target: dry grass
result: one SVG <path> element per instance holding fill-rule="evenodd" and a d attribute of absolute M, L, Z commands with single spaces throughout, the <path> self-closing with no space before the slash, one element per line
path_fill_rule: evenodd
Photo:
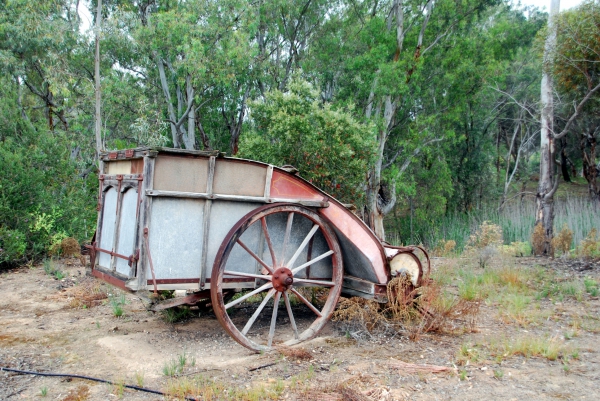
<path fill-rule="evenodd" d="M 562 228 L 560 232 L 552 239 L 552 247 L 555 251 L 559 251 L 562 254 L 568 254 L 571 248 L 571 244 L 573 239 L 573 231 L 569 229 L 566 223 L 564 223 Z"/>
<path fill-rule="evenodd" d="M 444 257 L 451 256 L 456 250 L 456 241 L 452 240 L 440 240 L 437 245 L 432 252 L 432 256 L 440 257 Z"/>
<path fill-rule="evenodd" d="M 370 398 L 365 395 L 361 392 L 351 387 L 345 386 L 338 386 L 337 390 L 342 397 L 343 401 L 370 401 Z"/>
<path fill-rule="evenodd" d="M 69 391 L 65 398 L 62 399 L 62 401 L 83 401 L 87 400 L 90 394 L 89 393 L 89 387 L 85 385 L 80 385 L 77 387 Z"/>
<path fill-rule="evenodd" d="M 592 228 L 586 237 L 581 242 L 578 248 L 577 252 L 579 256 L 586 258 L 596 258 L 600 257 L 600 238 L 598 237 L 597 228 Z"/>
<path fill-rule="evenodd" d="M 53 244 L 50 248 L 48 253 L 52 256 L 55 255 L 60 255 L 64 257 L 80 257 L 81 248 L 79 242 L 75 238 L 67 237 Z"/>
<path fill-rule="evenodd" d="M 498 225 L 485 221 L 479 226 L 479 227 L 474 234 L 470 236 L 464 251 L 466 256 L 477 256 L 480 267 L 485 268 L 493 257 L 498 253 L 498 249 L 503 245 L 503 239 L 502 228 Z"/>
<path fill-rule="evenodd" d="M 108 296 L 103 284 L 98 282 L 96 279 L 86 277 L 82 282 L 75 286 L 66 289 L 55 296 L 62 299 L 66 298 L 70 307 L 75 309 L 78 308 L 89 308 L 100 305 Z"/>
<path fill-rule="evenodd" d="M 283 382 L 278 382 L 271 386 L 259 384 L 249 388 L 239 388 L 225 382 L 209 379 L 202 376 L 196 376 L 188 377 L 173 378 L 167 381 L 164 391 L 167 395 L 167 399 L 182 400 L 191 397 L 201 400 L 208 401 L 252 401 L 275 400 L 280 399 L 284 389 Z"/>
<path fill-rule="evenodd" d="M 470 249 L 483 249 L 489 247 L 497 247 L 503 244 L 503 240 L 502 229 L 500 226 L 487 221 L 484 221 L 479 227 L 474 234 L 469 237 L 468 243 L 465 249 L 467 251 Z"/>
<path fill-rule="evenodd" d="M 542 223 L 543 222 L 539 222 L 534 228 L 533 232 L 531 236 L 531 244 L 534 255 L 542 255 L 544 251 L 544 247 L 547 240 Z"/>
<path fill-rule="evenodd" d="M 313 355 L 310 352 L 303 348 L 295 347 L 294 348 L 290 347 L 281 346 L 277 347 L 277 351 L 283 356 L 291 360 L 309 360 L 313 359 Z"/>
<path fill-rule="evenodd" d="M 388 304 L 383 304 L 357 297 L 341 299 L 333 316 L 333 320 L 341 323 L 346 332 L 356 338 L 361 338 L 359 334 L 366 333 L 370 336 L 381 334 L 394 335 L 398 333 L 404 334 L 412 340 L 418 340 L 422 334 L 430 332 L 451 333 L 470 331 L 475 331 L 480 307 L 480 301 L 471 302 L 457 297 L 443 291 L 440 285 L 431 280 L 427 281 L 421 288 L 415 289 L 402 278 L 398 277 L 392 280 L 388 286 Z"/>
<path fill-rule="evenodd" d="M 555 338 L 540 337 L 528 335 L 509 339 L 495 340 L 491 341 L 489 347 L 491 355 L 501 360 L 509 356 L 520 355 L 527 358 L 532 357 L 541 357 L 553 361 L 566 354 L 572 351 L 570 347 L 566 347 L 563 342 Z"/>

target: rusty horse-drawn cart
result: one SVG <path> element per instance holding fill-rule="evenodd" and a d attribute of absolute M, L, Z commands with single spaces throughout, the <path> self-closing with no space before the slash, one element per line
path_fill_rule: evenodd
<path fill-rule="evenodd" d="M 177 305 L 202 303 L 210 305 L 222 326 L 237 342 L 253 350 L 266 350 L 277 344 L 292 344 L 312 338 L 325 325 L 334 309 L 341 293 L 387 302 L 387 285 L 394 276 L 405 275 L 412 286 L 418 287 L 423 279 L 423 264 L 420 259 L 429 259 L 421 247 L 395 247 L 383 244 L 363 222 L 342 204 L 298 176 L 291 170 L 254 161 L 225 157 L 218 152 L 188 151 L 163 148 L 137 148 L 102 154 L 101 163 L 97 234 L 91 247 L 92 274 L 123 289 L 135 292 L 185 290 L 185 296 L 167 300 L 154 306 L 154 310 Z"/>

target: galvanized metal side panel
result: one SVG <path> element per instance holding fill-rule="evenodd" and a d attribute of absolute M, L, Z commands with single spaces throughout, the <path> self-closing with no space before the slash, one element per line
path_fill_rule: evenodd
<path fill-rule="evenodd" d="M 255 196 L 259 197 L 264 195 L 265 186 L 267 171 L 267 166 L 260 164 L 254 164 L 242 161 L 237 161 L 229 159 L 217 159 L 216 164 L 213 191 L 214 194 L 236 195 Z"/>
<path fill-rule="evenodd" d="M 160 190 L 188 192 L 206 192 L 207 188 L 208 168 L 208 158 L 192 158 L 161 155 L 156 158 L 154 172 L 154 176 L 153 189 Z"/>
<path fill-rule="evenodd" d="M 261 204 L 240 202 L 219 201 L 212 204 L 209 228 L 208 245 L 208 250 L 206 266 L 207 272 L 206 277 L 210 277 L 215 258 L 221 244 L 232 227 L 244 216 L 251 211 L 261 206 Z M 260 234 L 258 230 L 254 230 L 248 233 L 250 238 L 248 240 L 255 247 L 258 243 Z M 248 272 L 253 271 L 255 263 L 253 260 L 247 270 L 240 270 Z M 240 256 L 232 255 L 233 260 Z"/>
<path fill-rule="evenodd" d="M 149 234 L 149 248 L 153 262 L 156 279 L 199 278 L 202 249 L 204 206 L 206 201 L 195 199 L 169 198 L 154 198 L 152 205 Z M 147 266 L 146 277 L 152 277 L 149 266 Z"/>
<path fill-rule="evenodd" d="M 135 245 L 134 243 L 136 234 L 136 217 L 138 193 L 136 188 L 129 188 L 122 196 L 121 215 L 119 229 L 119 235 L 116 252 L 117 253 L 127 256 L 133 254 Z M 116 271 L 125 276 L 130 276 L 130 268 L 127 260 L 120 258 L 116 258 Z"/>
<path fill-rule="evenodd" d="M 115 232 L 116 213 L 118 196 L 117 189 L 111 186 L 104 194 L 102 221 L 102 231 L 100 234 L 100 238 L 99 247 L 106 250 L 112 250 Z M 111 264 L 111 255 L 103 252 L 98 252 L 98 266 L 110 270 Z"/>

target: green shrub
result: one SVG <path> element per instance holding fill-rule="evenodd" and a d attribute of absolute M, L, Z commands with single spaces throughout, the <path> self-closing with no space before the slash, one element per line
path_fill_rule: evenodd
<path fill-rule="evenodd" d="M 34 133 L 23 130 L 18 139 L 8 135 L 0 144 L 0 249 L 0 267 L 8 266 L 34 259 L 40 259 L 47 255 L 51 246 L 66 237 L 72 237 L 82 240 L 91 237 L 95 223 L 97 187 L 96 177 L 92 174 L 84 181 L 78 174 L 79 165 L 70 158 L 71 143 L 64 133 L 56 132 L 50 133 L 40 129 Z"/>
<path fill-rule="evenodd" d="M 12 230 L 0 227 L 0 265 L 4 262 L 15 261 L 22 259 L 25 253 L 26 248 L 25 235 L 18 230 Z"/>

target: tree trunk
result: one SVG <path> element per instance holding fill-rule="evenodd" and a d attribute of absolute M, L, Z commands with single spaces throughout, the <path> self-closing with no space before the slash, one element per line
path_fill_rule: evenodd
<path fill-rule="evenodd" d="M 154 54 L 155 61 L 159 70 L 159 75 L 161 84 L 167 105 L 168 113 L 169 117 L 173 143 L 173 148 L 181 148 L 181 140 L 179 130 L 176 124 L 177 118 L 173 106 L 171 99 L 170 91 L 166 75 L 164 66 L 165 62 L 158 55 Z"/>
<path fill-rule="evenodd" d="M 552 60 L 552 53 L 556 44 L 556 34 L 555 19 L 558 13 L 560 5 L 560 0 L 551 0 L 548 28 L 549 33 L 545 43 L 544 58 L 541 87 L 541 124 L 540 157 L 540 173 L 538 191 L 536 195 L 536 225 L 541 224 L 543 229 L 543 245 L 540 249 L 543 256 L 552 256 L 552 250 L 551 241 L 553 237 L 554 203 L 553 197 L 558 185 L 558 179 L 555 175 L 555 156 L 553 102 L 553 82 L 549 71 Z"/>
<path fill-rule="evenodd" d="M 600 188 L 597 182 L 598 174 L 598 167 L 596 161 L 596 139 L 594 135 L 594 130 L 590 130 L 590 133 L 584 133 L 584 136 L 581 142 L 581 146 L 583 158 L 583 174 L 588 184 L 588 188 L 590 197 L 593 201 L 600 201 Z M 586 151 L 589 145 L 589 152 Z"/>
<path fill-rule="evenodd" d="M 397 109 L 397 102 L 391 100 L 391 96 L 385 96 L 384 115 L 384 126 L 378 130 L 378 145 L 375 163 L 370 170 L 367 182 L 366 195 L 366 201 L 364 217 L 366 223 L 380 240 L 385 241 L 385 233 L 383 221 L 386 214 L 390 212 L 395 204 L 396 199 L 395 192 L 395 182 L 392 182 L 393 194 L 386 199 L 382 195 L 382 170 L 385 147 L 388 135 L 393 123 L 393 119 Z M 375 117 L 380 114 L 381 105 L 378 105 Z"/>
<path fill-rule="evenodd" d="M 195 92 L 191 82 L 191 78 L 189 74 L 186 78 L 186 85 L 187 107 L 188 128 L 187 133 L 183 138 L 186 149 L 193 150 L 196 148 L 195 127 L 195 114 L 193 110 Z"/>
<path fill-rule="evenodd" d="M 249 95 L 249 91 L 247 88 L 244 93 L 242 101 L 236 122 L 235 116 L 232 116 L 232 120 L 230 126 L 230 153 L 233 157 L 238 153 L 239 139 L 241 132 L 242 127 L 245 114 L 246 106 L 247 99 Z"/>
<path fill-rule="evenodd" d="M 100 34 L 102 15 L 102 0 L 98 0 L 97 6 L 96 23 L 95 46 L 95 127 L 96 149 L 96 155 L 99 159 L 100 152 L 102 151 L 103 147 L 101 135 L 101 92 L 100 69 Z"/>
<path fill-rule="evenodd" d="M 563 178 L 564 182 L 571 182 L 571 180 L 568 167 L 569 167 L 567 154 L 566 153 L 566 141 L 563 139 L 561 142 L 560 163 L 561 171 Z"/>

